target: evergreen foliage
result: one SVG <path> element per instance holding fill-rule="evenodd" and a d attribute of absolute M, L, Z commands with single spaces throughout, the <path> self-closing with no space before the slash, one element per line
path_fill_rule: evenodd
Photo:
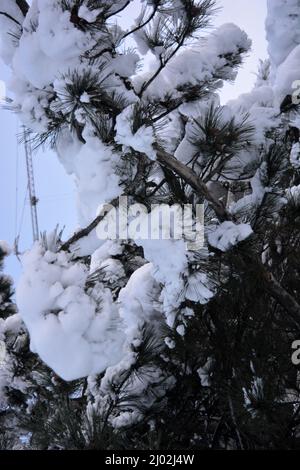
<path fill-rule="evenodd" d="M 67 17 L 76 39 L 75 64 L 61 65 L 56 76 L 46 85 L 22 82 L 31 101 L 25 107 L 17 91 L 11 105 L 32 131 L 34 145 L 49 144 L 57 151 L 68 172 L 76 175 L 85 227 L 66 242 L 59 233 L 45 235 L 29 254 L 22 285 L 20 309 L 35 348 L 45 362 L 30 350 L 28 333 L 13 305 L 10 279 L 0 275 L 1 334 L 8 352 L 1 377 L 2 415 L 6 431 L 0 441 L 1 448 L 20 447 L 39 449 L 189 449 L 297 449 L 300 445 L 299 412 L 300 408 L 299 371 L 291 362 L 292 342 L 298 338 L 300 326 L 300 219 L 299 106 L 274 93 L 270 61 L 260 63 L 255 89 L 241 99 L 222 107 L 217 94 L 224 81 L 232 81 L 251 46 L 246 34 L 229 24 L 203 39 L 216 8 L 214 0 L 147 0 L 133 28 L 125 31 L 117 24 L 118 15 L 126 11 L 130 1 L 48 0 L 54 10 Z M 150 212 L 152 204 L 190 204 L 195 213 L 197 204 L 204 203 L 205 248 L 183 252 L 179 243 L 159 249 L 135 239 L 105 245 L 105 257 L 99 243 L 95 249 L 92 236 L 98 223 L 106 217 L 94 214 L 94 200 L 101 196 L 115 208 L 118 195 L 127 196 L 130 203 L 143 203 Z M 72 335 L 89 308 L 95 308 L 82 337 L 91 345 L 93 367 L 85 374 L 80 370 L 73 381 L 67 377 L 73 362 L 63 357 L 65 381 L 56 373 L 57 362 L 38 340 L 28 301 L 36 288 L 49 292 L 58 301 L 40 308 L 36 320 L 64 321 L 65 331 Z M 22 8 L 31 19 L 32 32 L 26 17 L 20 42 L 37 29 L 40 12 Z M 101 335 L 122 350 L 122 359 L 107 358 Z M 142 60 L 149 51 L 153 57 L 153 68 L 144 73 Z M 108 366 L 97 369 L 97 361 L 104 356 Z M 41 285 L 34 285 L 36 272 L 41 272 Z M 66 323 L 71 310 L 73 323 Z M 52 276 L 48 287 L 47 268 Z M 252 230 L 244 236 L 244 226 Z M 44 343 L 50 340 L 44 331 Z"/>

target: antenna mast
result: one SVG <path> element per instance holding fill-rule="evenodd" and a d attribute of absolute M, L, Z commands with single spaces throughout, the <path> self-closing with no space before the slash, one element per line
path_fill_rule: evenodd
<path fill-rule="evenodd" d="M 24 139 L 24 143 L 26 162 L 28 185 L 29 196 L 31 213 L 32 229 L 33 237 L 33 241 L 37 241 L 39 238 L 38 217 L 37 214 L 37 206 L 38 200 L 36 196 L 34 175 L 33 166 L 32 151 L 30 143 L 30 131 L 26 130 L 25 126 L 23 127 Z"/>

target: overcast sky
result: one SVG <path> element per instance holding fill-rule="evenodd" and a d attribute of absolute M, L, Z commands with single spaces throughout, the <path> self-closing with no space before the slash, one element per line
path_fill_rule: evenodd
<path fill-rule="evenodd" d="M 20 129 L 17 117 L 8 111 L 0 110 L 0 240 L 4 239 L 12 245 L 16 236 L 20 234 L 20 249 L 23 250 L 31 246 L 32 240 L 30 211 L 28 199 L 24 207 L 24 199 L 27 185 L 24 156 L 22 146 L 18 146 L 16 136 Z M 76 202 L 74 192 L 73 183 L 70 177 L 66 176 L 62 167 L 53 153 L 40 151 L 34 157 L 35 180 L 37 193 L 39 200 L 38 209 L 39 225 L 40 231 L 52 230 L 58 223 L 60 227 L 66 226 L 65 237 L 76 227 Z M 249 56 L 240 72 L 235 84 L 225 86 L 222 92 L 222 101 L 224 102 L 250 90 L 253 85 L 259 59 L 267 57 L 264 24 L 266 13 L 266 0 L 220 0 L 219 5 L 223 8 L 216 17 L 214 24 L 218 25 L 229 22 L 233 22 L 245 30 L 253 42 L 252 52 Z M 21 268 L 16 258 L 12 255 L 6 262 L 6 271 L 16 278 L 19 276 Z M 0 62 L 0 79 L 4 81 L 8 80 L 9 76 L 8 70 Z M 21 227 L 23 205 L 24 209 L 23 223 Z"/>

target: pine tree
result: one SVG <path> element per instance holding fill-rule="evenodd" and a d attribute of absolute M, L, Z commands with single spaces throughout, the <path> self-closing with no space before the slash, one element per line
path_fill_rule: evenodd
<path fill-rule="evenodd" d="M 13 300 L 13 282 L 11 278 L 1 272 L 0 279 L 1 298 L 0 341 L 0 449 L 23 449 L 74 448 L 85 448 L 89 442 L 83 438 L 82 429 L 85 423 L 84 418 L 86 402 L 82 394 L 86 386 L 83 380 L 68 382 L 63 381 L 55 374 L 34 354 L 30 350 L 29 335 Z M 0 242 L 1 271 L 3 267 L 4 257 L 10 254 L 10 250 L 6 242 Z M 92 437 L 93 432 L 91 427 L 90 433 Z"/>
<path fill-rule="evenodd" d="M 217 93 L 225 81 L 233 81 L 252 44 L 245 33 L 232 24 L 224 25 L 210 34 L 206 31 L 216 7 L 213 0 L 154 0 L 145 4 L 131 29 L 125 30 L 117 24 L 119 16 L 127 11 L 130 1 L 47 0 L 42 8 L 17 1 L 9 9 L 3 0 L 0 4 L 7 48 L 4 59 L 13 65 L 15 80 L 11 105 L 32 133 L 32 146 L 51 145 L 69 173 L 75 174 L 79 197 L 79 215 L 82 228 L 64 242 L 60 233 L 45 234 L 23 257 L 24 273 L 17 292 L 18 307 L 30 334 L 31 347 L 50 368 L 49 370 L 31 351 L 15 353 L 27 382 L 25 406 L 29 417 L 18 424 L 29 433 L 32 448 L 113 449 L 299 449 L 299 374 L 291 359 L 291 346 L 299 333 L 300 190 L 299 183 L 299 104 L 293 88 L 297 67 L 298 40 L 291 27 L 287 42 L 276 52 L 281 22 L 299 20 L 300 13 L 293 2 L 277 2 L 283 13 L 275 30 L 273 7 L 269 5 L 268 28 L 271 60 L 260 64 L 257 83 L 251 92 L 222 107 Z M 132 236 L 125 240 L 98 240 L 96 234 L 118 207 L 120 195 L 131 204 L 143 204 L 150 215 L 155 204 L 189 206 L 195 214 L 197 204 L 204 204 L 205 246 L 189 250 L 191 239 L 145 240 Z M 146 72 L 141 59 L 152 53 L 152 64 Z M 108 211 L 97 213 L 98 205 L 109 202 Z"/>
<path fill-rule="evenodd" d="M 11 278 L 7 275 L 3 273 L 4 263 L 4 258 L 10 254 L 10 249 L 7 243 L 3 241 L 0 241 L 0 313 L 1 311 L 0 320 L 0 411 L 0 420 L 1 424 L 0 437 L 0 448 L 5 449 L 11 445 L 12 440 L 7 428 L 8 423 L 11 419 L 11 414 L 9 409 L 8 411 L 6 388 L 11 381 L 7 368 L 9 362 L 8 358 L 9 340 L 10 332 L 7 327 L 8 323 L 16 314 L 16 307 L 13 298 L 13 283 Z"/>

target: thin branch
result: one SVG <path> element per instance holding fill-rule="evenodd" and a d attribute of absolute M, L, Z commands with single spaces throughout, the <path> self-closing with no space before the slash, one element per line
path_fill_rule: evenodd
<path fill-rule="evenodd" d="M 297 326 L 300 330 L 300 306 L 291 294 L 288 293 L 275 278 L 274 275 L 265 269 L 262 272 L 265 283 L 266 289 L 270 294 L 289 314 L 294 321 L 295 326 Z"/>
<path fill-rule="evenodd" d="M 160 65 L 156 71 L 148 81 L 144 83 L 139 94 L 140 99 L 141 98 L 143 94 L 151 84 L 157 77 L 166 66 L 171 59 L 173 58 L 180 48 L 181 47 L 183 46 L 185 37 L 184 35 L 177 46 L 166 60 L 162 61 L 162 55 L 160 55 Z"/>
<path fill-rule="evenodd" d="M 158 9 L 158 5 L 155 5 L 151 14 L 148 18 L 148 19 L 143 22 L 145 23 L 142 23 L 134 28 L 123 35 L 122 40 L 123 40 L 130 35 L 138 31 L 147 25 L 154 17 Z"/>
<path fill-rule="evenodd" d="M 108 214 L 101 215 L 101 214 L 95 218 L 88 226 L 77 232 L 70 238 L 64 243 L 60 246 L 60 251 L 68 251 L 74 243 L 87 236 L 91 233 L 106 216 Z M 144 177 L 145 173 L 145 167 L 148 160 L 146 156 L 142 155 L 138 160 L 137 171 L 135 176 L 131 184 L 127 190 L 124 195 L 134 194 L 137 190 L 141 183 Z M 119 197 L 117 197 L 108 203 L 109 204 L 116 208 L 119 202 Z"/>
<path fill-rule="evenodd" d="M 148 81 L 144 83 L 139 94 L 139 97 L 142 97 L 143 94 L 150 85 L 166 66 L 169 62 L 176 54 L 182 46 L 183 46 L 188 34 L 186 29 L 182 34 L 181 38 L 178 42 L 177 46 L 175 48 L 168 57 L 164 60 L 163 59 L 161 54 L 160 57 L 160 65 L 156 71 Z"/>
<path fill-rule="evenodd" d="M 18 22 L 20 21 L 18 21 L 10 15 L 8 13 L 0 11 L 0 15 L 2 15 L 6 17 L 15 23 L 20 26 L 23 26 Z"/>
<path fill-rule="evenodd" d="M 131 0 L 128 0 L 120 9 L 113 12 L 106 17 L 106 19 L 108 19 L 113 16 L 118 14 L 127 8 L 128 5 L 130 4 Z"/>
<path fill-rule="evenodd" d="M 106 216 L 107 214 L 102 215 L 101 213 L 99 216 L 98 216 L 86 227 L 77 232 L 70 238 L 64 243 L 61 246 L 59 251 L 68 251 L 72 245 L 81 239 L 89 235 Z M 113 206 L 114 207 L 116 207 L 119 201 L 119 198 L 114 198 L 109 204 Z"/>
<path fill-rule="evenodd" d="M 163 179 L 162 180 L 158 185 L 157 184 L 153 191 L 149 194 L 147 195 L 149 198 L 153 196 L 165 183 L 166 185 L 166 180 L 165 178 Z"/>
<path fill-rule="evenodd" d="M 233 219 L 231 214 L 227 210 L 223 203 L 216 198 L 208 189 L 206 185 L 197 175 L 193 170 L 175 158 L 160 147 L 156 145 L 155 150 L 157 150 L 157 160 L 163 165 L 172 170 L 179 176 L 210 203 L 216 213 L 218 217 L 221 222 L 231 220 Z"/>

